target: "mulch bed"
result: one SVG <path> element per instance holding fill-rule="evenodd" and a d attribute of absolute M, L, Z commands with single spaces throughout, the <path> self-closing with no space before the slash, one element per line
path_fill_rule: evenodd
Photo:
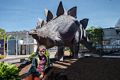
<path fill-rule="evenodd" d="M 120 80 L 120 59 L 110 58 L 100 58 L 89 57 L 85 58 L 81 58 L 77 60 L 73 60 L 73 59 L 66 60 L 62 62 L 55 62 L 51 71 L 52 71 L 52 73 L 47 75 L 50 75 L 47 77 L 56 77 L 53 75 L 55 75 L 60 72 L 64 73 L 67 76 L 68 80 Z M 20 75 L 21 75 L 28 71 L 28 70 L 30 66 L 31 65 L 27 66 L 21 70 Z M 46 80 L 53 80 L 49 78 L 49 79 Z M 60 80 L 59 78 L 58 80 Z"/>

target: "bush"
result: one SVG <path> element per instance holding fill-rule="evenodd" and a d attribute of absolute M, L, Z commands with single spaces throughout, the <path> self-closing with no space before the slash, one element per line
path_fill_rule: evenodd
<path fill-rule="evenodd" d="M 32 61 L 32 60 L 36 55 L 33 51 L 32 55 L 31 53 L 28 59 L 31 61 Z"/>
<path fill-rule="evenodd" d="M 16 66 L 16 65 L 6 63 L 0 62 L 0 80 L 20 80 L 19 74 L 19 70 Z"/>
<path fill-rule="evenodd" d="M 3 59 L 7 56 L 4 55 L 0 55 L 0 59 Z"/>

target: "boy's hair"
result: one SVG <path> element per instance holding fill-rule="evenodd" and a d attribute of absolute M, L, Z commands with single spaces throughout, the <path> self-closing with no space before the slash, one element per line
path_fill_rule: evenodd
<path fill-rule="evenodd" d="M 41 45 L 37 48 L 44 50 L 46 50 L 46 47 L 43 45 Z"/>

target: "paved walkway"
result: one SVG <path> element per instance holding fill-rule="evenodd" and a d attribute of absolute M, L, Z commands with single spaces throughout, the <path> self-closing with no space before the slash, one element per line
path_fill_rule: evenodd
<path fill-rule="evenodd" d="M 29 55 L 10 55 L 6 56 L 6 58 L 1 60 L 0 61 L 1 62 L 16 63 L 21 61 L 20 60 L 20 59 L 24 59 L 29 57 Z"/>

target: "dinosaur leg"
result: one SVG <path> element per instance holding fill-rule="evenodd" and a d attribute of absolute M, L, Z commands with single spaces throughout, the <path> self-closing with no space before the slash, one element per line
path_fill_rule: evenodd
<path fill-rule="evenodd" d="M 64 46 L 58 46 L 58 49 L 56 53 L 55 57 L 57 60 L 61 60 L 62 61 L 63 60 L 64 52 Z"/>
<path fill-rule="evenodd" d="M 78 58 L 79 46 L 79 44 L 75 44 L 71 46 L 70 49 L 72 53 L 72 57 L 74 58 Z"/>
<path fill-rule="evenodd" d="M 78 58 L 79 46 L 79 44 L 75 44 L 74 47 L 75 52 L 74 57 L 74 58 Z"/>

